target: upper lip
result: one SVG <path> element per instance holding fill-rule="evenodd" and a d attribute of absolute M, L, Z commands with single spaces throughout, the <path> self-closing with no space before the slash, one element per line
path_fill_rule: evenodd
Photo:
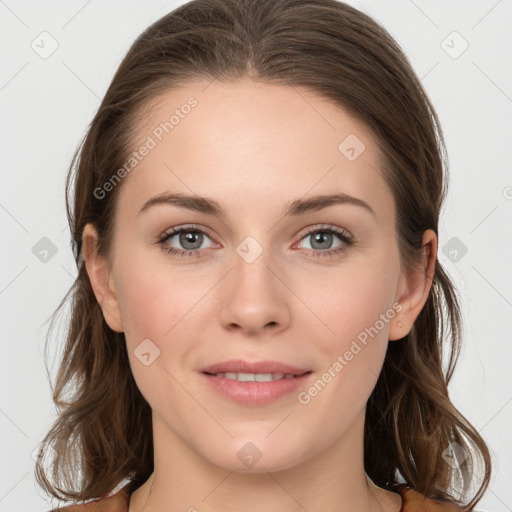
<path fill-rule="evenodd" d="M 260 361 L 252 362 L 239 359 L 220 362 L 200 369 L 201 372 L 213 374 L 229 372 L 238 373 L 240 372 L 257 374 L 278 373 L 298 375 L 301 375 L 310 371 L 309 369 L 297 367 L 276 361 Z"/>

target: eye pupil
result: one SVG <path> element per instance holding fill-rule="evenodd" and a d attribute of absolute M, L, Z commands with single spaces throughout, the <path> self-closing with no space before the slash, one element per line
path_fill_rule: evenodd
<path fill-rule="evenodd" d="M 324 249 L 329 248 L 332 242 L 332 234 L 330 233 L 322 232 L 318 232 L 313 236 L 313 240 L 312 247 L 315 248 L 320 249 Z M 317 243 L 321 244 L 327 242 L 325 241 L 329 242 L 327 247 L 314 247 Z"/>
<path fill-rule="evenodd" d="M 180 242 L 182 246 L 188 249 L 196 249 L 200 247 L 202 242 L 202 234 L 198 232 L 188 231 L 189 232 L 185 231 L 181 233 L 180 238 Z M 197 246 L 191 247 L 187 246 L 188 243 L 192 244 L 196 243 L 197 245 L 197 239 L 194 243 L 194 238 L 197 238 L 195 237 L 199 237 L 199 243 Z"/>

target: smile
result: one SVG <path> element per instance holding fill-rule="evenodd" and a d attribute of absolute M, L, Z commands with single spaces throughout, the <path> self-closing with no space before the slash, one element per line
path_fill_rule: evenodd
<path fill-rule="evenodd" d="M 202 373 L 200 374 L 206 381 L 210 388 L 223 398 L 236 403 L 247 406 L 257 406 L 262 405 L 282 399 L 293 392 L 293 398 L 301 388 L 305 386 L 313 374 L 312 372 L 307 372 L 301 375 L 285 374 L 264 374 L 234 373 L 229 372 L 216 374 Z"/>
<path fill-rule="evenodd" d="M 267 382 L 284 379 L 291 379 L 295 377 L 295 374 L 273 373 L 243 373 L 225 372 L 223 373 L 219 373 L 213 374 L 217 377 L 224 377 L 228 379 L 235 380 L 241 382 Z"/>

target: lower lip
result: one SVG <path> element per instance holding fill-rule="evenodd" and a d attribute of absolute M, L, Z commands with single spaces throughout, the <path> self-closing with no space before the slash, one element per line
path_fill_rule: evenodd
<path fill-rule="evenodd" d="M 288 394 L 298 390 L 313 373 L 307 373 L 297 377 L 266 382 L 243 382 L 223 377 L 217 377 L 213 375 L 202 373 L 211 387 L 220 394 L 234 401 L 244 405 L 261 405 L 275 401 Z"/>

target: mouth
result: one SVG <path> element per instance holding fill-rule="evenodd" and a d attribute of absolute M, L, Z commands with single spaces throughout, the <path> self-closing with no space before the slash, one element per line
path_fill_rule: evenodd
<path fill-rule="evenodd" d="M 233 372 L 223 372 L 212 374 L 214 373 L 204 372 L 208 375 L 214 376 L 220 378 L 225 378 L 238 381 L 239 382 L 268 382 L 285 379 L 292 379 L 298 377 L 302 375 L 295 374 L 273 373 L 249 373 L 241 372 L 237 373 Z M 309 371 L 304 373 L 310 373 Z"/>
<path fill-rule="evenodd" d="M 301 368 L 278 362 L 272 361 L 250 362 L 242 360 L 230 360 L 204 368 L 200 372 L 204 377 L 211 388 L 223 397 L 243 405 L 261 405 L 275 401 L 294 391 L 306 383 L 314 371 L 305 368 Z"/>
<path fill-rule="evenodd" d="M 241 359 L 233 359 L 213 364 L 203 368 L 199 371 L 214 375 L 223 374 L 234 374 L 265 375 L 275 375 L 279 376 L 280 374 L 287 375 L 298 376 L 311 371 L 309 368 L 293 366 L 288 364 L 276 361 L 248 361 Z"/>

